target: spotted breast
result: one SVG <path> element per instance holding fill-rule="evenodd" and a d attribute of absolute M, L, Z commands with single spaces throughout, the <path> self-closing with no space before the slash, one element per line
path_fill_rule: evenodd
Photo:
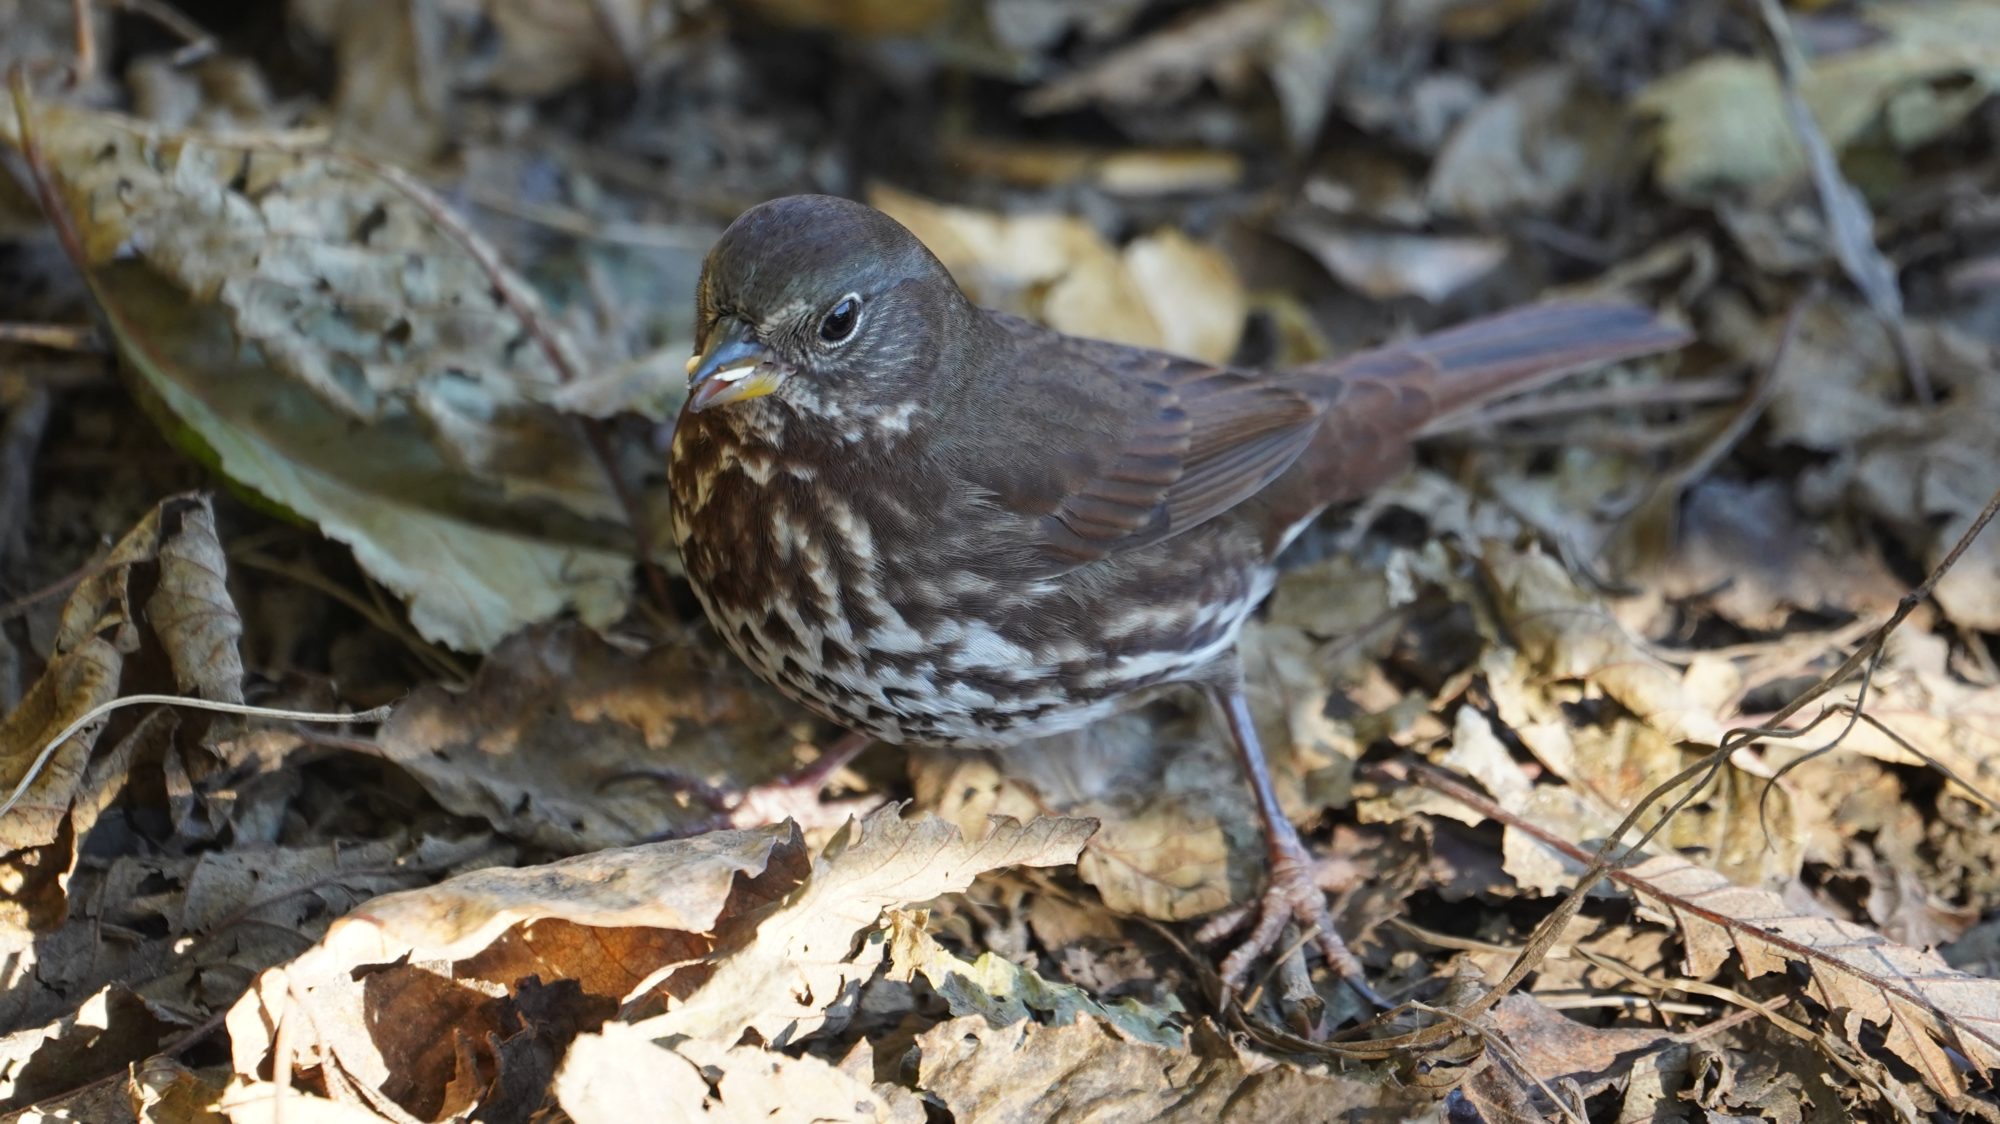
<path fill-rule="evenodd" d="M 1161 683 L 1193 680 L 1233 647 L 1245 617 L 1271 587 L 1269 568 L 1222 557 L 1242 540 L 1214 533 L 1179 542 L 1168 565 L 1142 555 L 1057 576 L 1027 579 L 995 565 L 990 544 L 951 529 L 990 526 L 997 521 L 975 489 L 954 482 L 924 446 L 923 429 L 874 420 L 830 439 L 823 416 L 806 425 L 782 404 L 756 402 L 723 413 L 685 415 L 673 438 L 672 523 L 686 573 L 703 608 L 733 651 L 779 690 L 831 721 L 892 743 L 987 749 L 1079 727 L 1115 710 L 1132 692 Z"/>

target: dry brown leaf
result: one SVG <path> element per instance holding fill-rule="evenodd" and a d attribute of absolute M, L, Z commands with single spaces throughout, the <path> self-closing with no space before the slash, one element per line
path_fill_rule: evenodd
<path fill-rule="evenodd" d="M 1622 1084 L 1641 1059 L 1675 1047 L 1673 1036 L 1659 1030 L 1598 1027 L 1567 1018 L 1528 994 L 1516 992 L 1503 999 L 1491 1016 L 1493 1030 L 1505 1044 L 1510 1060 L 1523 1066 L 1527 1073 L 1550 1083 L 1574 1081 L 1586 1097 L 1593 1096 L 1613 1085 Z"/>
<path fill-rule="evenodd" d="M 1242 181 L 1245 174 L 1244 159 L 1236 153 L 1204 148 L 1167 148 L 1089 147 L 1048 142 L 1016 142 L 986 135 L 950 141 L 941 156 L 974 175 L 991 176 L 1026 186 L 1045 187 L 1089 183 L 1117 196 L 1144 197 L 1230 189 Z"/>
<path fill-rule="evenodd" d="M 141 645 L 140 625 L 127 594 L 132 568 L 158 559 L 161 546 L 162 518 L 170 510 L 179 516 L 196 509 L 206 513 L 206 501 L 168 500 L 147 513 L 98 566 L 79 582 L 64 604 L 57 628 L 53 656 L 43 675 L 13 711 L 0 721 L 0 783 L 11 793 L 53 735 L 93 707 L 117 696 L 125 658 Z M 65 743 L 7 816 L 0 820 L 0 845 L 17 848 L 45 845 L 53 840 L 98 731 L 87 727 Z M 177 677 L 187 653 L 175 652 Z M 212 535 L 212 517 L 196 525 Z"/>
<path fill-rule="evenodd" d="M 1489 687 L 1501 716 L 1539 760 L 1570 785 L 1570 791 L 1539 794 L 1532 810 L 1540 822 L 1574 841 L 1591 840 L 1624 818 L 1643 796 L 1720 742 L 1727 684 L 1708 676 L 1700 662 L 1684 673 L 1662 660 L 1610 614 L 1603 601 L 1579 587 L 1556 561 L 1536 551 L 1518 552 L 1489 543 L 1480 563 L 1495 588 L 1504 626 L 1521 651 L 1496 653 L 1484 662 Z M 1795 877 L 1804 856 L 1803 832 L 1794 829 L 1796 809 L 1783 787 L 1766 792 L 1772 767 L 1747 747 L 1734 753 L 1700 806 L 1681 811 L 1660 836 L 1670 848 L 1703 850 L 1716 868 L 1743 882 Z M 1523 851 L 1541 852 L 1543 845 L 1523 839 L 1516 842 Z M 1599 710 L 1605 696 L 1623 708 Z"/>
<path fill-rule="evenodd" d="M 230 1124 L 383 1124 L 385 1119 L 396 1120 L 362 1104 L 330 1099 L 270 1082 L 258 1081 L 240 1081 L 231 1085 L 217 1103 Z M 282 1108 L 277 1104 L 281 1097 L 283 1101 Z"/>
<path fill-rule="evenodd" d="M 1501 547 L 1482 552 L 1481 561 L 1496 591 L 1510 634 L 1515 637 L 1529 666 L 1548 677 L 1586 680 L 1600 686 L 1605 693 L 1670 742 L 1686 741 L 1710 747 L 1720 744 L 1723 727 L 1713 712 L 1686 691 L 1682 675 L 1652 653 L 1576 583 L 1557 560 L 1538 551 L 1520 552 Z"/>
<path fill-rule="evenodd" d="M 328 918 L 341 916 L 363 901 L 406 886 L 426 873 L 421 864 L 404 865 L 408 849 L 401 839 L 379 839 L 290 847 L 247 845 L 202 853 L 189 871 L 174 930 L 184 934 L 211 934 L 226 926 L 250 924 L 309 934 Z"/>
<path fill-rule="evenodd" d="M 932 816 L 906 821 L 892 805 L 848 825 L 814 862 L 811 875 L 759 927 L 749 943 L 718 958 L 714 974 L 690 998 L 640 1025 L 655 1037 L 682 1036 L 734 1042 L 748 1029 L 776 1047 L 799 1040 L 851 1006 L 861 984 L 874 974 L 886 952 L 880 925 L 883 912 L 965 889 L 978 875 L 1007 867 L 1064 865 L 1074 862 L 1098 824 L 1092 820 L 1044 817 L 1026 823 L 996 816 L 982 837 L 968 837 L 952 824 Z"/>
<path fill-rule="evenodd" d="M 559 1105 L 578 1124 L 632 1124 L 634 1105 L 676 1105 L 681 1120 L 782 1124 L 823 1122 L 885 1122 L 889 1124 L 921 1124 L 926 1118 L 922 1105 L 909 1091 L 893 1085 L 877 1085 L 813 1056 L 796 1057 L 747 1045 L 728 1046 L 711 1040 L 685 1041 L 670 1051 L 630 1024 L 613 1024 L 578 1039 L 571 1047 L 554 1089 Z"/>
<path fill-rule="evenodd" d="M 457 76 L 460 86 L 481 86 L 524 97 L 547 96 L 586 78 L 633 78 L 650 59 L 658 56 L 668 37 L 681 25 L 683 5 L 665 0 L 606 0 L 581 7 L 565 0 L 452 0 L 443 8 L 460 19 L 489 21 L 498 35 L 498 49 L 477 60 L 463 60 Z"/>
<path fill-rule="evenodd" d="M 287 9 L 297 35 L 318 40 L 333 50 L 339 80 L 328 107 L 336 132 L 345 143 L 421 168 L 440 157 L 453 127 L 453 76 L 441 56 L 448 28 L 439 4 L 408 8 L 390 19 L 372 18 L 368 0 L 288 0 Z"/>
<path fill-rule="evenodd" d="M 975 302 L 1037 320 L 1065 332 L 1223 362 L 1235 350 L 1249 306 L 1239 279 L 1222 253 L 1169 228 L 1136 239 L 1120 251 L 1081 218 L 1053 212 L 1005 215 L 936 203 L 885 187 L 872 189 L 870 202 L 909 228 L 939 258 Z"/>
<path fill-rule="evenodd" d="M 266 971 L 226 1016 L 237 1079 L 255 1080 L 272 1056 L 283 1027 L 305 1069 L 318 1069 L 325 1092 L 350 1091 L 378 1108 L 433 1119 L 482 1107 L 496 1111 L 512 1089 L 545 1085 L 566 1042 L 610 1017 L 629 996 L 676 967 L 699 963 L 723 937 L 804 875 L 804 844 L 793 826 L 784 825 L 586 855 L 540 867 L 479 869 L 427 888 L 381 896 L 334 924 L 322 942 L 287 965 Z"/>
<path fill-rule="evenodd" d="M 482 651 L 519 626 L 573 608 L 590 622 L 607 623 L 623 610 L 631 565 L 623 509 L 576 423 L 551 405 L 567 372 L 582 366 L 523 283 L 493 264 L 493 253 L 443 224 L 444 206 L 415 185 L 350 158 L 275 144 L 162 132 L 117 116 L 47 105 L 32 117 L 40 162 L 48 169 L 71 246 L 141 387 L 180 423 L 174 431 L 235 479 L 352 547 L 365 569 L 411 602 L 411 620 L 427 637 Z M 0 115 L 0 138 L 21 146 L 13 115 Z"/>
<path fill-rule="evenodd" d="M 655 1035 L 629 1023 L 613 1022 L 594 1032 L 579 1036 L 569 1049 L 555 1078 L 554 1093 L 561 1108 L 578 1124 L 632 1124 L 635 1105 L 679 1106 L 686 1118 L 693 1118 L 711 1097 L 710 1086 L 694 1062 L 656 1043 Z"/>
<path fill-rule="evenodd" d="M 907 981 L 920 973 L 955 1015 L 978 1014 L 996 1027 L 1041 1016 L 1051 1025 L 1070 1025 L 1086 1015 L 1115 1026 L 1126 1039 L 1175 1049 L 1185 1044 L 1184 1012 L 1150 1007 L 1130 997 L 1104 1004 L 1077 986 L 1046 981 L 1039 974 L 987 950 L 971 963 L 947 951 L 925 928 L 928 917 L 921 912 L 896 911 L 890 923 L 890 980 Z"/>
<path fill-rule="evenodd" d="M 1092 103 L 1111 105 L 1156 104 L 1184 93 L 1212 71 L 1234 64 L 1284 26 L 1293 0 L 1232 0 L 1197 13 L 1122 46 L 1081 69 L 1041 85 L 1022 98 L 1022 109 L 1030 115 L 1058 113 Z"/>
<path fill-rule="evenodd" d="M 1565 66 L 1534 68 L 1509 82 L 1460 121 L 1431 168 L 1426 197 L 1439 212 L 1485 222 L 1518 211 L 1547 211 L 1603 170 L 1607 148 L 1616 138 L 1614 108 L 1580 90 L 1575 71 Z"/>
<path fill-rule="evenodd" d="M 461 960 L 480 952 L 511 927 L 548 917 L 598 928 L 646 927 L 692 933 L 710 933 L 721 916 L 738 878 L 754 878 L 772 865 L 789 866 L 804 846 L 794 826 L 786 824 L 746 831 L 722 831 L 687 839 L 593 853 L 537 867 L 485 869 L 464 874 L 430 887 L 379 897 L 332 925 L 321 948 L 333 960 L 351 964 L 387 963 L 408 956 L 429 960 Z"/>
<path fill-rule="evenodd" d="M 159 584 L 145 606 L 145 619 L 156 632 L 172 667 L 178 692 L 216 701 L 241 704 L 243 669 L 238 647 L 244 626 L 227 588 L 227 564 L 215 525 L 213 510 L 205 501 L 175 510 L 179 523 L 158 546 Z"/>
<path fill-rule="evenodd" d="M 874 1086 L 812 1055 L 798 1057 L 741 1045 L 726 1048 L 710 1040 L 684 1043 L 676 1051 L 701 1067 L 704 1074 L 716 1074 L 713 1099 L 722 1111 L 708 1114 L 715 1119 L 754 1122 L 817 1124 L 821 1121 L 851 1121 L 878 1124 L 921 1124 L 929 1118 L 921 1100 L 894 1084 Z M 606 1124 L 628 1124 L 629 1116 L 609 1120 Z"/>
<path fill-rule="evenodd" d="M 1838 152 L 1873 128 L 1898 147 L 1909 148 L 1943 137 L 2000 86 L 2000 12 L 1984 0 L 1946 0 L 1940 3 L 1879 5 L 1865 10 L 1864 46 L 1817 59 L 1799 85 L 1826 140 Z M 1731 188 L 1782 189 L 1800 181 L 1806 172 L 1804 152 L 1785 114 L 1777 73 L 1769 62 L 1728 54 L 1709 55 L 1656 83 L 1639 97 L 1636 108 L 1661 120 L 1661 154 L 1655 173 L 1662 186 L 1679 197 L 1706 197 Z"/>
<path fill-rule="evenodd" d="M 1211 913 L 1247 896 L 1255 885 L 1259 852 L 1253 805 L 1236 766 L 1198 703 L 1193 713 L 1171 721 L 1149 711 L 1108 718 L 1087 729 L 1018 746 L 996 756 L 945 752 L 912 755 L 913 781 L 919 804 L 974 832 L 993 814 L 1024 818 L 1047 813 L 1094 817 L 1103 824 L 1078 859 L 1078 875 L 1098 889 L 1110 910 L 1164 920 L 1182 920 Z M 1282 784 L 1289 794 L 1293 775 L 1280 766 Z"/>
<path fill-rule="evenodd" d="M 1682 931 L 1689 975 L 1710 979 L 1733 951 L 1752 978 L 1798 966 L 1806 973 L 1804 988 L 1833 1018 L 1841 1035 L 1864 1049 L 1864 1024 L 1870 1024 L 1884 1036 L 1884 1046 L 1916 1070 L 1929 1087 L 1955 1103 L 1963 1100 L 1974 1081 L 2000 1068 L 2000 982 L 1955 971 L 1936 953 L 1901 946 L 1862 926 L 1825 917 L 1802 915 L 1772 892 L 1736 886 L 1722 876 L 1674 856 L 1660 856 L 1628 869 L 1619 878 L 1646 902 L 1671 917 Z"/>
<path fill-rule="evenodd" d="M 75 588 L 62 608 L 50 663 L 16 708 L 0 718 L 0 800 L 15 790 L 56 735 L 94 707 L 152 684 L 126 684 L 126 658 L 152 643 L 171 670 L 178 689 L 221 701 L 240 702 L 242 669 L 235 645 L 242 626 L 224 584 L 226 569 L 207 499 L 182 496 L 165 500 L 152 509 Z M 39 929 L 61 923 L 66 907 L 64 892 L 81 840 L 123 786 L 130 763 L 142 748 L 171 757 L 178 718 L 149 716 L 122 726 L 111 748 L 90 761 L 103 721 L 77 732 L 57 748 L 0 823 L 0 885 L 7 893 L 0 915 Z M 131 603 L 130 588 L 136 568 L 157 565 L 154 588 L 141 614 Z"/>
<path fill-rule="evenodd" d="M 1306 213 L 1283 220 L 1279 229 L 1290 240 L 1309 252 L 1343 285 L 1367 297 L 1385 301 L 1412 295 L 1437 304 L 1482 279 L 1503 263 L 1509 248 L 1501 239 L 1470 236 L 1455 237 L 1350 228 Z"/>
<path fill-rule="evenodd" d="M 640 656 L 614 647 L 585 629 L 562 625 L 520 633 L 492 652 L 467 690 L 422 686 L 401 705 L 378 737 L 382 753 L 414 776 L 439 803 L 456 814 L 484 818 L 501 832 L 560 852 L 581 852 L 696 828 L 714 819 L 716 809 L 686 798 L 673 779 L 735 790 L 793 767 L 793 750 L 816 729 L 807 715 L 754 680 L 735 658 L 715 648 L 707 632 L 671 638 Z"/>
<path fill-rule="evenodd" d="M 132 1059 L 150 1055 L 184 1025 L 123 986 L 113 984 L 86 998 L 71 1014 L 43 1026 L 18 1030 L 0 1038 L 0 1112 L 72 1090 L 99 1075 L 115 1073 Z"/>
<path fill-rule="evenodd" d="M 167 1055 L 155 1055 L 129 1068 L 124 1091 L 128 1105 L 139 1124 L 226 1124 L 227 1118 L 218 1107 L 224 1091 L 221 1081 L 213 1082 Z"/>
<path fill-rule="evenodd" d="M 1432 1107 L 1437 1094 L 1380 1077 L 1313 1073 L 1237 1051 L 1211 1028 L 1198 1029 L 1193 1050 L 1177 1051 L 1124 1039 L 1112 1025 L 1086 1015 L 1066 1026 L 1049 1027 L 1027 1020 L 995 1028 L 979 1015 L 970 1015 L 939 1024 L 920 1036 L 919 1089 L 942 1102 L 955 1119 L 995 1124 L 1031 1124 L 1058 1119 L 1137 1120 L 1205 1123 L 1218 1120 L 1327 1120 L 1370 1115 L 1411 1120 Z"/>
<path fill-rule="evenodd" d="M 89 710 L 116 697 L 124 659 L 111 642 L 93 636 L 84 638 L 74 650 L 58 653 L 18 706 L 0 719 L 0 783 L 9 794 L 27 775 L 51 738 Z M 0 821 L 0 845 L 11 851 L 48 846 L 54 843 L 66 824 L 72 800 L 78 791 L 98 729 L 86 727 L 68 739 L 44 765 L 13 808 Z M 19 893 L 19 885 L 5 887 L 10 894 Z"/>
<path fill-rule="evenodd" d="M 1858 724 L 1840 740 L 1840 749 L 1895 764 L 1924 765 L 1934 761 L 1977 788 L 1981 803 L 2000 798 L 2000 687 L 1978 687 L 1966 683 L 1939 669 L 1889 669 L 1880 671 L 1873 681 L 1865 712 L 1887 726 L 1887 732 L 1870 724 Z M 1851 702 L 1856 693 L 1850 688 L 1839 694 Z M 1915 756 L 1907 746 L 1918 747 L 1926 757 Z"/>
<path fill-rule="evenodd" d="M 1394 17 L 1381 5 L 1368 0 L 1307 0 L 1291 4 L 1281 30 L 1265 38 L 1256 52 L 1256 60 L 1274 88 L 1289 144 L 1300 152 L 1310 152 L 1328 118 L 1337 109 L 1336 96 L 1342 78 L 1359 57 L 1377 42 L 1381 23 Z"/>
<path fill-rule="evenodd" d="M 1681 502 L 1676 548 L 1659 570 L 1657 581 L 1664 596 L 1677 599 L 1701 597 L 1725 618 L 1759 632 L 1781 633 L 1795 610 L 1878 618 L 1890 612 L 1906 587 L 1889 571 L 1873 542 L 1845 528 L 1810 525 L 1801 518 L 1782 480 L 1766 479 L 1751 483 L 1713 478 L 1690 487 Z"/>
<path fill-rule="evenodd" d="M 1889 331 L 1857 301 L 1835 297 L 1817 302 L 1802 314 L 1796 339 L 1775 379 L 1769 412 L 1774 440 L 1825 453 L 1829 463 L 1797 480 L 1798 507 L 1813 512 L 1843 501 L 1899 533 L 1926 566 L 1934 566 L 1959 539 L 2000 483 L 2000 433 L 1989 421 L 2000 405 L 2000 382 L 1991 378 L 1993 355 L 1991 342 L 1936 322 L 1910 322 L 1909 334 L 1921 364 L 1948 404 L 1926 408 L 1901 401 L 1906 375 Z M 1977 631 L 2000 629 L 2000 535 L 1981 535 L 1937 585 L 1935 598 L 1955 622 Z M 1769 330 L 1735 330 L 1730 346 L 1745 355 L 1767 351 Z"/>

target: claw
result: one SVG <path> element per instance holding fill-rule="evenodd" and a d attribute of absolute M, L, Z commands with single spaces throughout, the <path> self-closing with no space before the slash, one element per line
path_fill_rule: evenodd
<path fill-rule="evenodd" d="M 1297 924 L 1330 967 L 1362 998 L 1379 1010 L 1393 1006 L 1367 983 L 1361 964 L 1337 933 L 1324 894 L 1311 875 L 1310 861 L 1295 837 L 1290 842 L 1291 853 L 1273 855 L 1269 882 L 1255 910 L 1256 922 L 1249 935 L 1226 956 L 1219 969 L 1226 999 L 1232 1001 L 1240 994 L 1252 966 L 1276 948 L 1288 922 Z M 1239 917 L 1234 924 L 1221 928 L 1224 935 L 1242 923 Z M 1214 922 L 1202 928 L 1206 933 Z"/>

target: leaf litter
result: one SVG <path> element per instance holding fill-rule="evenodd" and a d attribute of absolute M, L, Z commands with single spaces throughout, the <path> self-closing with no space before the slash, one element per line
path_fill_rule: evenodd
<path fill-rule="evenodd" d="M 1996 1117 L 1996 543 L 1965 538 L 1993 496 L 1996 321 L 1977 278 L 1993 256 L 1990 14 L 1975 2 L 1722 8 L 1714 21 L 1624 4 L 1121 1 L 1089 12 L 1050 0 L 906 4 L 761 0 L 758 4 L 447 4 L 388 23 L 321 1 L 206 29 L 160 5 L 84 5 L 99 62 L 72 88 L 53 81 L 75 23 L 62 5 L 17 5 L 1 55 L 28 63 L 0 131 L 27 174 L 0 185 L 0 287 L 30 316 L 109 325 L 125 387 L 42 375 L 36 332 L 0 333 L 11 527 L 0 542 L 0 779 L 22 799 L 0 817 L 1 1103 L 27 1120 L 631 1120 L 637 1105 L 691 1119 L 1679 1118 Z M 698 253 L 743 205 L 798 189 L 862 195 L 911 224 L 979 300 L 1071 330 L 1238 363 L 1305 361 L 1560 291 L 1620 292 L 1696 328 L 1696 349 L 1582 378 L 1439 435 L 1416 472 L 1306 534 L 1245 645 L 1278 788 L 1374 981 L 1411 1006 L 1367 1027 L 1331 979 L 1267 977 L 1242 1009 L 1219 1010 L 1195 925 L 1254 892 L 1263 862 L 1246 792 L 1200 700 L 1168 693 L 1090 730 L 990 756 L 870 751 L 805 823 L 738 827 L 729 794 L 810 766 L 834 735 L 751 679 L 637 560 L 659 557 L 660 427 L 672 420 Z M 1603 841 L 1658 783 L 1726 743 L 1728 763 L 1585 900 L 1566 901 Z M 1825 757 L 1858 684 L 1747 738 L 1851 654 L 1949 552 L 1964 549 L 1868 666 L 1863 720 Z M 145 692 L 313 711 L 398 707 L 378 731 L 130 707 L 49 746 L 76 715 Z M 305 46 L 332 69 L 278 93 L 257 49 Z M 212 491 L 174 496 L 145 473 L 165 465 Z"/>

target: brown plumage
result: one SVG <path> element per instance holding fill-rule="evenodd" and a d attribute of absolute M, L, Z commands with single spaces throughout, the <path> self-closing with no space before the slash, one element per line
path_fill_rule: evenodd
<path fill-rule="evenodd" d="M 710 254 L 701 279 L 690 397 L 672 440 L 673 527 L 691 585 L 725 641 L 769 682 L 832 721 L 890 743 L 991 749 L 1078 727 L 1114 710 L 1134 691 L 1166 683 L 1201 687 L 1217 700 L 1259 800 L 1271 848 L 1272 882 L 1252 938 L 1222 966 L 1232 986 L 1291 919 L 1317 929 L 1319 950 L 1365 994 L 1359 967 L 1334 933 L 1295 832 L 1278 810 L 1242 698 L 1237 638 L 1244 620 L 1272 587 L 1276 554 L 1327 506 L 1360 498 L 1408 464 L 1413 439 L 1435 420 L 1570 369 L 1679 346 L 1683 335 L 1629 305 L 1572 303 L 1537 306 L 1337 362 L 1274 373 L 1244 371 L 1056 332 L 970 304 L 935 258 L 893 219 L 846 199 L 800 195 L 763 204 L 738 218 Z"/>

